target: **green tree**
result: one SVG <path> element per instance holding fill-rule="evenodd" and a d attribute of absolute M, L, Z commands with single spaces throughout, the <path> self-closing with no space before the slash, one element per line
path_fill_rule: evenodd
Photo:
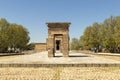
<path fill-rule="evenodd" d="M 8 44 L 8 35 L 7 34 L 6 29 L 9 25 L 9 24 L 6 19 L 2 19 L 4 18 L 0 19 L 0 52 L 2 52 L 7 48 Z"/>
<path fill-rule="evenodd" d="M 26 46 L 29 41 L 29 36 L 28 35 L 29 33 L 26 28 L 25 28 L 21 25 L 14 24 L 10 24 L 10 25 L 7 29 L 7 33 L 9 37 L 9 47 L 14 48 L 18 48 L 22 49 Z"/>
<path fill-rule="evenodd" d="M 80 46 L 79 48 L 79 40 L 77 38 L 73 38 L 71 42 L 71 50 L 79 50 Z"/>
<path fill-rule="evenodd" d="M 89 49 L 94 48 L 94 47 L 99 48 L 100 42 L 100 38 L 99 37 L 100 33 L 99 32 L 101 27 L 100 26 L 98 23 L 94 23 L 93 25 L 86 28 L 83 35 L 83 39 L 84 43 L 83 41 L 85 49 Z"/>
<path fill-rule="evenodd" d="M 29 34 L 28 30 L 21 25 L 16 24 L 12 24 L 8 23 L 9 22 L 5 19 L 4 18 L 0 19 L 0 52 L 2 52 L 7 51 L 8 47 L 13 48 L 15 48 L 24 49 L 28 43 L 30 38 L 29 39 Z"/>
<path fill-rule="evenodd" d="M 117 16 L 116 19 L 116 24 L 114 28 L 114 34 L 115 46 L 117 49 L 116 48 L 117 52 L 120 52 L 120 16 Z"/>
<path fill-rule="evenodd" d="M 115 32 L 114 37 L 116 44 L 118 44 L 119 46 L 120 42 L 120 16 L 118 17 L 116 17 L 116 27 L 115 25 L 114 30 Z"/>
<path fill-rule="evenodd" d="M 102 27 L 100 31 L 100 36 L 102 43 L 103 48 L 105 48 L 109 50 L 111 52 L 113 52 L 115 47 L 114 33 L 114 29 L 116 21 L 114 16 L 113 18 L 111 15 L 111 17 L 107 19 L 103 22 Z"/>
<path fill-rule="evenodd" d="M 82 37 L 83 45 L 85 48 L 85 49 L 89 49 L 93 47 L 97 47 L 98 49 L 100 48 L 104 48 L 108 51 L 112 52 L 116 52 L 116 48 L 118 53 L 119 51 L 120 53 L 120 38 L 119 40 L 120 36 L 120 28 L 119 30 L 120 26 L 120 16 L 115 17 L 111 16 L 111 17 L 107 19 L 106 18 L 104 22 L 100 24 L 96 23 L 93 24 L 93 25 L 86 28 Z"/>
<path fill-rule="evenodd" d="M 92 31 L 91 32 L 90 43 L 92 46 L 93 47 L 99 48 L 100 42 L 100 36 L 99 38 L 100 34 L 99 32 L 101 27 L 98 23 L 94 23 L 92 26 L 92 30 L 91 28 Z"/>
<path fill-rule="evenodd" d="M 0 31 L 3 30 L 5 30 L 9 25 L 8 21 L 6 19 L 2 18 L 0 20 Z"/>
<path fill-rule="evenodd" d="M 80 36 L 79 42 L 79 46 L 82 51 L 84 48 L 84 36 L 82 36 L 84 35 Z"/>
<path fill-rule="evenodd" d="M 82 36 L 83 39 L 84 49 L 91 49 L 89 48 L 93 45 L 90 44 L 91 32 L 92 27 L 90 26 L 86 28 L 83 34 L 83 38 Z M 81 40 L 81 39 L 80 38 L 80 40 Z"/>

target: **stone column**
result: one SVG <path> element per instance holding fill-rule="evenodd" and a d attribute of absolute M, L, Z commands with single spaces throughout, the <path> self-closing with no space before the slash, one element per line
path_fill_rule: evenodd
<path fill-rule="evenodd" d="M 60 48 L 60 52 L 63 53 L 63 44 L 61 39 Z"/>
<path fill-rule="evenodd" d="M 62 49 L 63 53 L 64 58 L 65 57 L 69 57 L 69 41 L 67 33 L 66 35 L 63 35 L 63 51 Z"/>
<path fill-rule="evenodd" d="M 48 39 L 48 57 L 54 57 L 55 56 L 54 49 L 54 37 L 53 36 L 49 38 Z"/>

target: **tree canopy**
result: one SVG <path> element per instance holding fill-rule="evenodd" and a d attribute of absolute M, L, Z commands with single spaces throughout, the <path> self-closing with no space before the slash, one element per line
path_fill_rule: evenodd
<path fill-rule="evenodd" d="M 72 45 L 70 45 L 72 50 L 79 50 L 79 46 L 78 43 L 79 45 L 79 40 L 77 38 L 73 38 L 71 44 Z"/>
<path fill-rule="evenodd" d="M 29 39 L 29 33 L 27 29 L 21 25 L 10 23 L 5 19 L 1 18 L 3 19 L 0 19 L 0 52 L 2 52 L 6 51 L 8 47 L 13 48 L 18 48 L 22 49 L 26 46 L 29 41 L 30 37 Z"/>
<path fill-rule="evenodd" d="M 105 19 L 103 23 L 96 23 L 98 22 L 93 23 L 93 25 L 87 27 L 84 32 L 82 36 L 80 37 L 79 42 L 79 43 L 83 43 L 81 44 L 77 44 L 78 47 L 79 45 L 79 49 L 81 47 L 84 49 L 90 50 L 92 48 L 96 48 L 100 50 L 104 49 L 105 50 L 111 52 L 120 52 L 120 16 L 115 16 L 117 17 L 111 16 L 110 18 L 106 19 Z"/>

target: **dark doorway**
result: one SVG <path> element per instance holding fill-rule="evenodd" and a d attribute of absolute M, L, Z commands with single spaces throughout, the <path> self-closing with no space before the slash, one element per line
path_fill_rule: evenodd
<path fill-rule="evenodd" d="M 56 50 L 60 50 L 60 40 L 56 40 Z"/>

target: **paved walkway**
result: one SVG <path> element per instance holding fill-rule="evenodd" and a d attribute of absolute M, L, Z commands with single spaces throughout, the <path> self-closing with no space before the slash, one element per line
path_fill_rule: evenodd
<path fill-rule="evenodd" d="M 96 64 L 103 63 L 108 63 L 106 64 L 113 63 L 117 63 L 115 64 L 119 63 L 120 65 L 120 61 L 118 61 L 114 60 L 101 57 L 93 56 L 86 54 L 80 53 L 76 53 L 70 52 L 69 56 L 71 57 L 62 57 L 62 54 L 60 53 L 56 53 L 56 57 L 50 58 L 46 55 L 48 55 L 48 52 L 46 51 L 44 52 L 40 52 L 28 55 L 24 55 L 18 56 L 11 58 L 0 59 L 0 64 L 5 64 L 9 63 L 7 64 L 14 63 L 32 63 L 47 64 L 73 64 L 88 63 L 98 63 Z"/>

